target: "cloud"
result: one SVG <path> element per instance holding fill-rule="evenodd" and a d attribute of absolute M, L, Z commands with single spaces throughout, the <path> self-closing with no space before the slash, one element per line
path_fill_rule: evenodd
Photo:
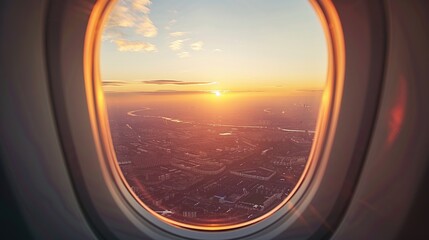
<path fill-rule="evenodd" d="M 130 27 L 134 26 L 136 18 L 130 13 L 129 7 L 118 5 L 113 8 L 108 20 L 106 28 L 107 27 Z"/>
<path fill-rule="evenodd" d="M 203 90 L 197 91 L 190 91 L 172 90 L 168 90 L 148 91 L 123 91 L 105 90 L 105 93 L 111 95 L 123 95 L 128 97 L 131 96 L 136 95 L 134 96 L 143 95 L 172 95 L 193 94 L 213 94 L 213 92 L 211 91 L 201 91 Z M 224 91 L 222 92 L 227 92 L 229 94 L 258 93 L 265 92 L 263 91 L 254 91 L 250 90 L 248 91 L 242 90 L 244 91 Z"/>
<path fill-rule="evenodd" d="M 118 81 L 102 81 L 102 85 L 105 86 L 122 86 L 126 84 L 126 82 Z"/>
<path fill-rule="evenodd" d="M 177 54 L 177 56 L 181 58 L 186 58 L 190 57 L 190 56 L 189 52 L 184 51 Z"/>
<path fill-rule="evenodd" d="M 182 95 L 201 94 L 212 94 L 208 91 L 186 91 L 168 90 L 148 91 L 121 91 L 109 90 L 105 90 L 105 94 L 107 94 L 113 96 L 120 96 L 122 95 L 128 97 L 132 96 L 145 95 Z"/>
<path fill-rule="evenodd" d="M 141 21 L 138 25 L 136 31 L 136 32 L 141 34 L 145 37 L 152 38 L 150 37 L 154 37 L 157 35 L 158 31 L 156 27 L 148 16 L 144 16 Z"/>
<path fill-rule="evenodd" d="M 204 44 L 202 41 L 197 41 L 199 42 L 195 42 L 191 44 L 190 45 L 191 49 L 195 51 L 200 51 L 202 48 Z"/>
<path fill-rule="evenodd" d="M 144 37 L 149 38 L 155 37 L 158 33 L 158 29 L 157 28 L 150 18 L 149 14 L 150 12 L 150 6 L 152 2 L 149 0 L 122 0 L 118 2 L 112 10 L 106 23 L 105 28 L 103 34 L 103 40 L 109 40 L 113 42 L 120 41 L 130 35 L 131 32 L 135 32 L 133 33 Z M 148 46 L 143 46 L 142 49 L 152 49 L 155 47 L 151 44 L 145 44 Z M 118 48 L 119 52 L 121 50 Z M 121 44 L 117 44 L 118 46 Z"/>
<path fill-rule="evenodd" d="M 183 48 L 183 44 L 184 42 L 190 40 L 188 39 L 182 39 L 173 41 L 169 44 L 169 48 L 174 51 L 178 51 L 182 49 Z"/>
<path fill-rule="evenodd" d="M 217 49 L 213 49 L 213 52 L 223 52 L 223 50 L 218 48 Z"/>
<path fill-rule="evenodd" d="M 149 4 L 150 5 L 151 5 L 151 1 L 149 0 L 134 0 L 132 3 L 133 8 L 145 14 L 149 14 L 150 12 Z"/>
<path fill-rule="evenodd" d="M 115 40 L 114 42 L 117 46 L 119 51 L 124 52 L 153 52 L 157 51 L 157 50 L 156 46 L 150 43 L 134 41 L 120 40 Z"/>
<path fill-rule="evenodd" d="M 322 92 L 325 90 L 323 89 L 298 89 L 294 91 L 303 92 Z"/>
<path fill-rule="evenodd" d="M 169 35 L 172 37 L 179 37 L 183 36 L 187 34 L 187 32 L 171 32 Z"/>
<path fill-rule="evenodd" d="M 124 32 L 112 29 L 108 30 L 106 29 L 103 34 L 102 37 L 102 41 L 109 40 L 107 41 L 114 42 L 116 40 L 121 39 L 128 38 L 126 34 Z"/>
<path fill-rule="evenodd" d="M 191 82 L 176 80 L 145 80 L 147 81 L 143 81 L 143 83 L 148 84 L 165 85 L 205 85 L 216 84 L 216 82 L 204 82 L 206 81 Z"/>

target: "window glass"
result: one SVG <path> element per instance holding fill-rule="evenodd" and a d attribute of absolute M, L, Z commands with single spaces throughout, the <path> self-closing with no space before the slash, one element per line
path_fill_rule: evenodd
<path fill-rule="evenodd" d="M 309 2 L 300 0 L 279 1 L 275 0 L 185 0 L 119 0 L 112 9 L 105 24 L 101 44 L 101 73 L 113 145 L 119 167 L 130 189 L 147 210 L 164 220 L 198 226 L 227 226 L 249 222 L 269 215 L 270 211 L 286 201 L 297 185 L 306 167 L 315 134 L 319 107 L 327 73 L 327 47 L 322 27 Z"/>

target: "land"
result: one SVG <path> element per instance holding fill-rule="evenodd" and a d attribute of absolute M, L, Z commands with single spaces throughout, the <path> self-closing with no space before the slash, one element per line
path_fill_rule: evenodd
<path fill-rule="evenodd" d="M 241 101 L 234 106 L 224 107 L 207 107 L 207 102 L 198 101 L 198 96 L 194 96 L 186 101 L 168 100 L 150 96 L 139 97 L 131 102 L 119 104 L 117 99 L 107 97 L 110 127 L 118 164 L 131 189 L 142 201 L 145 205 L 159 214 L 180 222 L 201 225 L 211 224 L 220 225 L 240 223 L 263 215 L 281 203 L 291 194 L 298 183 L 306 166 L 313 142 L 320 98 L 299 96 L 280 103 L 276 99 L 266 100 Z"/>

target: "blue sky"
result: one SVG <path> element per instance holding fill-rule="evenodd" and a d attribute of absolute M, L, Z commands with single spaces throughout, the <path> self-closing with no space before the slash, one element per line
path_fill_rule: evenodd
<path fill-rule="evenodd" d="M 101 73 L 103 81 L 114 81 L 119 83 L 106 86 L 106 90 L 119 91 L 200 90 L 261 90 L 265 91 L 308 88 L 322 89 L 325 81 L 327 68 L 327 47 L 323 31 L 317 16 L 309 2 L 302 0 L 155 0 L 119 0 L 112 11 L 104 29 L 101 50 Z"/>

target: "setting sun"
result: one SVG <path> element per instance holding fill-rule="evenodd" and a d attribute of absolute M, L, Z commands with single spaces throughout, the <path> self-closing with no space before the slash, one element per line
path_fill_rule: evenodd
<path fill-rule="evenodd" d="M 219 91 L 217 90 L 212 93 L 216 94 L 214 95 L 218 97 L 222 96 L 222 93 Z"/>

